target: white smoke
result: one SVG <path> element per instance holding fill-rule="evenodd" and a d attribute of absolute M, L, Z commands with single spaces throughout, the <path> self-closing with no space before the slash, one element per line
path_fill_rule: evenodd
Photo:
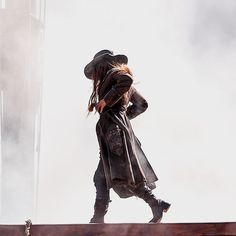
<path fill-rule="evenodd" d="M 98 117 L 93 115 L 86 119 L 86 106 L 91 90 L 91 84 L 83 74 L 83 69 L 97 51 L 107 48 L 117 53 L 125 53 L 129 58 L 129 64 L 135 75 L 137 83 L 136 87 L 149 102 L 149 109 L 132 123 L 135 132 L 141 141 L 145 152 L 159 178 L 158 187 L 154 192 L 157 196 L 170 201 L 173 205 L 163 219 L 163 222 L 233 221 L 235 209 L 232 205 L 236 195 L 234 188 L 235 183 L 234 160 L 235 155 L 236 125 L 234 64 L 235 58 L 235 1 L 231 0 L 224 1 L 182 0 L 177 2 L 172 0 L 130 1 L 122 0 L 114 4 L 107 0 L 98 1 L 92 0 L 84 2 L 75 0 L 65 1 L 47 0 L 45 59 L 45 78 L 44 82 L 40 169 L 37 223 L 87 223 L 93 212 L 93 205 L 95 194 L 92 178 L 98 161 L 98 146 L 95 134 L 95 124 Z M 112 192 L 113 201 L 107 216 L 107 222 L 147 222 L 151 215 L 147 205 L 140 200 L 129 199 L 121 200 Z M 10 59 L 12 55 L 6 53 Z M 21 204 L 18 198 L 17 204 Z"/>
<path fill-rule="evenodd" d="M 36 143 L 38 133 L 35 133 L 35 127 L 39 125 L 37 118 L 40 112 L 40 94 L 42 78 L 42 21 L 39 21 L 39 15 L 34 9 L 33 1 L 22 1 L 1 1 L 0 18 L 0 67 L 1 109 L 1 187 L 0 191 L 1 197 L 1 206 L 0 219 L 1 223 L 23 223 L 25 219 L 34 217 L 35 198 L 35 188 L 34 186 L 36 182 L 35 175 L 37 159 L 38 143 Z"/>

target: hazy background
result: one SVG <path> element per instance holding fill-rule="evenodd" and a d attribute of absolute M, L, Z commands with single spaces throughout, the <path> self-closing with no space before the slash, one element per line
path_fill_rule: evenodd
<path fill-rule="evenodd" d="M 47 0 L 45 43 L 45 62 L 40 166 L 39 171 L 39 187 L 37 223 L 87 223 L 92 215 L 95 193 L 92 178 L 98 162 L 98 146 L 95 134 L 95 125 L 99 115 L 91 115 L 88 119 L 86 109 L 92 86 L 91 82 L 84 77 L 83 68 L 92 58 L 96 52 L 102 49 L 109 49 L 117 53 L 125 53 L 129 58 L 129 66 L 134 71 L 136 87 L 149 102 L 149 110 L 131 122 L 136 134 L 141 141 L 145 152 L 159 178 L 155 195 L 172 203 L 171 209 L 163 218 L 163 222 L 235 221 L 236 204 L 235 173 L 236 141 L 236 80 L 235 76 L 236 42 L 236 2 L 232 0 L 151 0 L 147 1 L 75 0 Z M 137 198 L 120 199 L 112 192 L 112 201 L 105 221 L 109 223 L 132 222 L 147 222 L 151 217 L 151 211 L 146 203 Z"/>

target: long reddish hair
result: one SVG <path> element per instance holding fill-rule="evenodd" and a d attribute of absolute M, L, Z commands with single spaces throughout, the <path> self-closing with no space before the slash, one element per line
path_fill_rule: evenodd
<path fill-rule="evenodd" d="M 89 99 L 88 106 L 88 111 L 91 112 L 93 111 L 98 101 L 98 94 L 100 87 L 101 84 L 106 75 L 109 70 L 115 68 L 118 72 L 116 73 L 127 73 L 131 75 L 132 76 L 133 74 L 129 68 L 126 64 L 113 64 L 107 61 L 103 61 L 99 63 L 98 63 L 94 66 L 93 75 L 92 73 L 93 86 L 93 90 L 91 95 Z"/>

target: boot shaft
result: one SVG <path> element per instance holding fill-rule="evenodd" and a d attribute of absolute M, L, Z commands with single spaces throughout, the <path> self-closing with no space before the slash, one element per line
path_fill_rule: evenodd
<path fill-rule="evenodd" d="M 97 199 L 95 200 L 94 209 L 94 214 L 91 220 L 90 219 L 90 223 L 104 223 L 104 217 L 108 210 L 108 208 L 110 200 L 104 199 Z"/>

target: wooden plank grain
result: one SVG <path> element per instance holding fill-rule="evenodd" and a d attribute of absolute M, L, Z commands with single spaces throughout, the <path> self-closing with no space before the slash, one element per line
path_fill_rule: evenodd
<path fill-rule="evenodd" d="M 236 222 L 226 222 L 224 223 L 171 223 L 149 224 L 106 224 L 69 224 L 37 225 L 32 224 L 30 231 L 30 236 L 148 236 L 189 236 L 236 236 Z M 25 236 L 25 229 L 24 225 L 7 225 L 0 225 L 0 236 Z"/>
<path fill-rule="evenodd" d="M 0 225 L 0 236 L 25 236 L 25 226 L 23 225 Z"/>

